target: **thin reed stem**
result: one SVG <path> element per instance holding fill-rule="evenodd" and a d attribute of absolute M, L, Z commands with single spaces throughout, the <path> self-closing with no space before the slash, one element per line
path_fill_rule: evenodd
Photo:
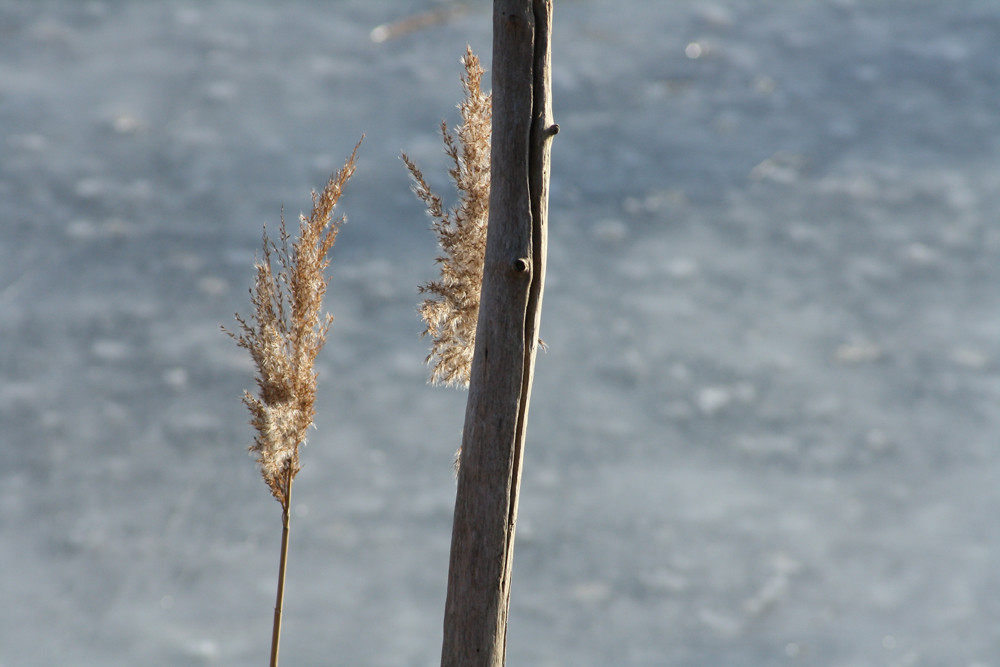
<path fill-rule="evenodd" d="M 290 505 L 293 475 L 292 467 L 286 468 L 284 496 L 285 501 L 282 505 L 282 532 L 278 579 L 272 633 L 272 641 L 270 659 L 270 667 L 278 667 L 278 659 L 283 607 L 284 588 L 289 540 L 290 518 Z"/>

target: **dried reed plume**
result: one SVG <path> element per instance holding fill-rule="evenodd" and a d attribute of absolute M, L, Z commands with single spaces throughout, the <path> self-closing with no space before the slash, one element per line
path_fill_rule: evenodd
<path fill-rule="evenodd" d="M 465 96 L 459 105 L 461 122 L 452 136 L 445 122 L 440 123 L 446 153 L 454 165 L 448 170 L 458 192 L 458 201 L 451 210 L 445 211 L 441 199 L 431 191 L 421 172 L 405 153 L 401 156 L 414 180 L 413 191 L 425 203 L 443 253 L 437 260 L 441 268 L 441 278 L 421 286 L 419 292 L 431 295 L 421 303 L 419 310 L 426 325 L 423 335 L 430 335 L 434 343 L 425 361 L 432 366 L 430 381 L 435 384 L 468 386 L 476 333 L 487 231 L 490 189 L 490 148 L 492 113 L 491 94 L 482 92 L 480 84 L 484 71 L 477 56 L 468 47 L 463 62 L 465 71 L 461 78 Z"/>
<path fill-rule="evenodd" d="M 251 412 L 251 423 L 257 433 L 251 451 L 255 453 L 263 478 L 282 508 L 282 536 L 277 590 L 273 621 L 270 666 L 277 667 L 288 547 L 290 502 L 293 479 L 300 470 L 299 450 L 314 419 L 317 376 L 314 366 L 315 358 L 325 342 L 333 317 L 329 314 L 321 315 L 322 303 L 329 281 L 325 274 L 330 262 L 328 255 L 345 217 L 332 220 L 332 213 L 344 187 L 354 172 L 359 141 L 342 169 L 333 175 L 320 193 L 312 192 L 313 207 L 310 216 L 300 215 L 298 239 L 291 243 L 282 214 L 278 243 L 271 241 L 264 229 L 262 258 L 255 262 L 256 276 L 250 292 L 254 311 L 249 322 L 237 314 L 236 319 L 242 332 L 238 335 L 223 329 L 239 346 L 248 350 L 256 366 L 259 397 L 245 391 L 243 400 Z M 272 253 L 277 263 L 277 273 L 272 263 Z"/>
<path fill-rule="evenodd" d="M 313 206 L 310 216 L 300 215 L 299 238 L 290 245 L 283 214 L 277 244 L 263 234 L 263 258 L 255 262 L 256 278 L 250 291 L 254 312 L 249 322 L 237 314 L 236 318 L 242 332 L 239 336 L 226 331 L 242 347 L 249 351 L 257 369 L 258 397 L 245 391 L 243 400 L 251 412 L 251 424 L 258 431 L 250 451 L 255 452 L 264 479 L 276 499 L 287 509 L 291 481 L 299 470 L 299 445 L 305 442 L 307 429 L 313 424 L 317 374 L 314 369 L 314 360 L 322 347 L 333 318 L 331 314 L 321 315 L 322 300 L 329 282 L 325 272 L 330 262 L 328 255 L 344 218 L 332 220 L 332 214 L 344 186 L 353 174 L 359 142 L 342 169 L 332 176 L 321 193 L 312 192 Z M 276 259 L 278 271 L 273 268 L 272 253 Z"/>

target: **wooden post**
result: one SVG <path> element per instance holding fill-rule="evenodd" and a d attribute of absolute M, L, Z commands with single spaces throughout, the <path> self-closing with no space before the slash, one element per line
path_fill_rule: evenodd
<path fill-rule="evenodd" d="M 442 667 L 499 667 L 505 664 L 506 632 L 512 561 L 523 448 L 536 352 L 545 273 L 550 145 L 558 126 L 553 124 L 550 97 L 550 45 L 552 0 L 494 0 L 492 76 L 493 114 L 489 227 L 476 341 L 463 434 L 463 449 L 455 507 L 442 650 Z"/>

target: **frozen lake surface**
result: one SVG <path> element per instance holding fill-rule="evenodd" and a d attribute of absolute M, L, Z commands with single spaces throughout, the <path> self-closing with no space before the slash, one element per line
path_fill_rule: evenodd
<path fill-rule="evenodd" d="M 1000 666 L 1000 171 L 1000 3 L 837 0 L 707 2 L 556 0 L 553 89 L 559 134 L 553 146 L 550 259 L 541 332 L 550 350 L 539 358 L 524 469 L 508 643 L 511 666 Z M 245 312 L 262 224 L 276 226 L 283 205 L 292 220 L 365 132 L 357 173 L 340 204 L 349 219 L 334 249 L 328 306 L 337 318 L 320 361 L 319 414 L 296 485 L 282 657 L 286 665 L 434 665 L 438 662 L 454 489 L 450 460 L 459 440 L 466 394 L 427 386 L 416 286 L 434 277 L 435 243 L 398 155 L 406 149 L 440 192 L 449 193 L 436 124 L 457 119 L 459 59 L 468 43 L 489 62 L 490 4 L 468 3 L 434 24 L 374 41 L 372 30 L 445 5 L 429 2 L 0 1 L 0 447 L 0 666 L 263 665 L 268 651 L 281 517 L 245 450 L 253 438 L 239 393 L 254 384 L 249 358 L 218 330 Z"/>

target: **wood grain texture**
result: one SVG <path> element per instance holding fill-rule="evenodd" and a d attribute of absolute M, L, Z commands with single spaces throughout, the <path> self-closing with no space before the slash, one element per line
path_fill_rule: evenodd
<path fill-rule="evenodd" d="M 550 93 L 551 0 L 498 0 L 494 1 L 493 112 L 490 215 L 478 325 L 463 436 L 463 453 L 455 507 L 441 665 L 450 667 L 499 666 L 505 663 L 506 631 L 521 465 L 536 352 L 545 271 L 549 152 L 553 130 Z"/>

